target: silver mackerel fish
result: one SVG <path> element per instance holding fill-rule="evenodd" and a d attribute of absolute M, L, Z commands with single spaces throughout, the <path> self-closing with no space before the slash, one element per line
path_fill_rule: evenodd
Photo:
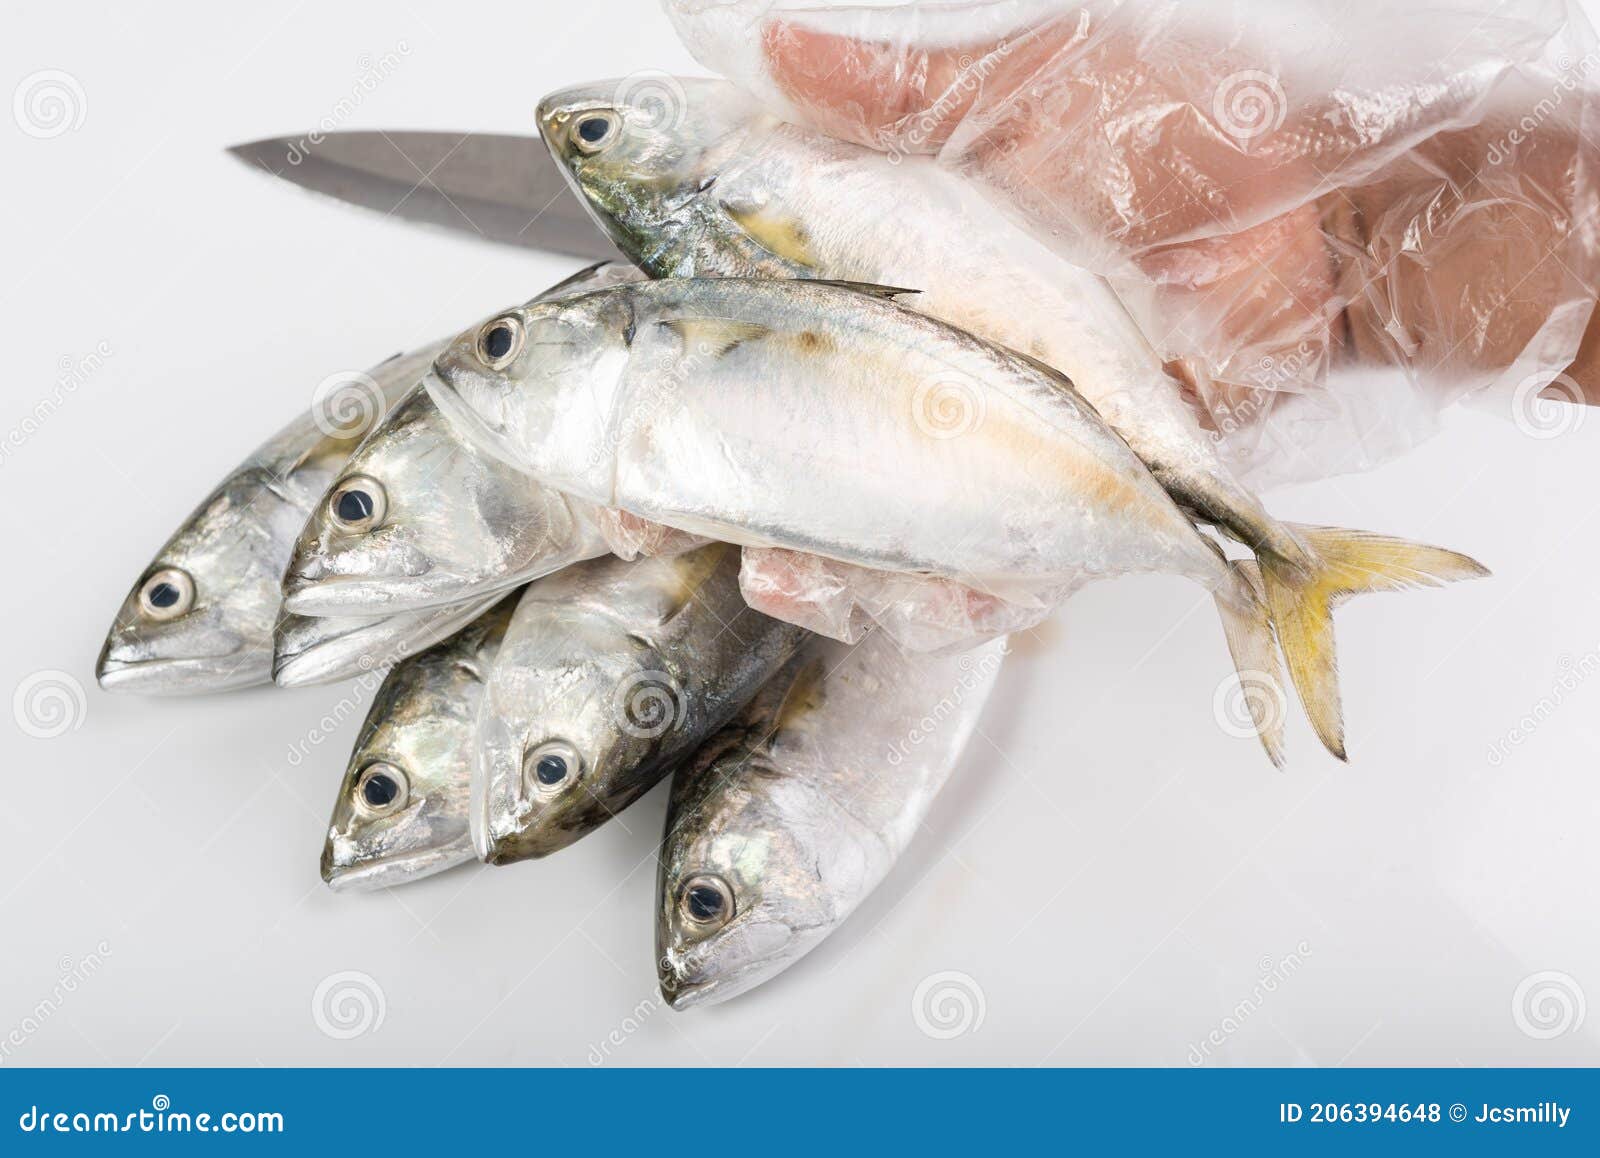
<path fill-rule="evenodd" d="M 522 597 L 493 666 L 480 708 L 476 742 L 479 766 L 473 782 L 472 831 L 479 857 L 496 865 L 550 854 L 582 837 L 631 804 L 745 705 L 801 644 L 805 631 L 748 609 L 738 592 L 739 549 L 718 542 L 679 555 L 626 561 L 612 557 L 577 565 L 531 584 Z"/>
<path fill-rule="evenodd" d="M 298 531 L 365 430 L 344 430 L 335 411 L 312 410 L 287 425 L 229 474 L 170 538 L 128 593 L 104 644 L 95 673 L 106 690 L 156 694 L 183 694 L 218 691 L 270 682 L 272 676 L 275 626 L 281 611 L 281 579 Z M 390 405 L 417 384 L 438 350 L 431 347 L 384 361 L 360 380 L 360 406 Z M 416 640 L 411 623 L 385 630 L 388 643 L 403 644 Z M 327 406 L 343 406 L 336 395 Z"/>
<path fill-rule="evenodd" d="M 396 665 L 377 692 L 340 786 L 320 864 L 323 879 L 336 890 L 376 889 L 419 879 L 474 859 L 468 818 L 476 715 L 486 677 L 510 619 L 516 596 L 510 596 L 453 637 Z"/>
<path fill-rule="evenodd" d="M 561 90 L 542 100 L 536 117 L 544 140 L 571 184 L 612 241 L 652 277 L 715 276 L 843 279 L 914 288 L 919 294 L 903 304 L 1040 359 L 1062 371 L 1178 500 L 1264 555 L 1296 567 L 1306 563 L 1305 548 L 1289 526 L 1273 521 L 1253 494 L 1234 478 L 1171 375 L 1104 278 L 1065 262 L 1006 218 L 965 181 L 923 156 L 893 156 L 781 121 L 727 81 L 683 78 L 662 92 L 609 80 Z"/>
<path fill-rule="evenodd" d="M 1253 560 L 1232 565 L 1062 374 L 1041 362 L 894 303 L 895 289 L 811 280 L 695 278 L 629 285 L 511 309 L 463 335 L 440 356 L 426 387 L 462 430 L 557 489 L 679 529 L 743 546 L 788 548 L 880 570 L 929 574 L 999 594 L 1015 581 L 1065 583 L 1143 571 L 1188 576 L 1212 591 L 1263 745 L 1275 764 L 1283 759 L 1279 642 L 1312 722 L 1334 755 L 1345 754 L 1329 616 L 1335 600 L 1360 591 L 1394 589 L 1484 574 L 1480 565 L 1457 553 L 1358 532 L 1300 527 L 1321 560 L 1312 571 L 1256 570 Z M 965 414 L 955 427 L 929 408 L 951 399 Z"/>
<path fill-rule="evenodd" d="M 552 490 L 462 437 L 420 387 L 395 405 L 352 454 L 296 541 L 283 583 L 286 609 L 302 615 L 383 615 L 451 604 L 518 586 L 570 564 L 606 553 L 610 548 L 598 525 L 604 515 L 589 504 Z M 643 275 L 623 263 L 594 266 L 545 291 L 537 300 L 640 280 Z"/>
<path fill-rule="evenodd" d="M 1255 553 L 1296 686 L 1321 739 L 1337 756 L 1345 750 L 1325 610 L 1343 594 L 1377 586 L 1432 582 L 1473 573 L 1463 562 L 1430 556 L 1444 570 L 1412 569 L 1399 541 L 1281 523 L 1234 477 L 1162 361 L 1104 280 L 1057 257 L 931 157 L 889 155 L 778 120 L 734 86 L 717 80 L 684 79 L 647 88 L 607 80 L 563 90 L 542 100 L 536 117 L 546 144 L 597 221 L 617 246 L 653 277 L 757 276 L 848 279 L 917 289 L 903 304 L 1029 355 L 1061 370 L 1187 512 L 1222 529 Z M 960 390 L 931 389 L 925 406 L 931 425 L 969 422 L 974 402 Z M 1383 577 L 1361 578 L 1375 554 L 1390 566 Z"/>
<path fill-rule="evenodd" d="M 743 712 L 675 774 L 659 862 L 656 943 L 661 993 L 675 1009 L 718 1002 L 744 992 L 783 971 L 829 936 L 883 880 L 908 845 L 967 744 L 1005 658 L 1004 640 L 942 659 L 904 653 L 881 631 L 853 646 L 816 638 L 800 651 Z"/>

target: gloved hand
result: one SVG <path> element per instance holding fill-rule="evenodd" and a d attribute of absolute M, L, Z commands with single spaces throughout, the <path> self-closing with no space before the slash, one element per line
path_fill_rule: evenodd
<path fill-rule="evenodd" d="M 665 0 L 680 33 L 702 63 L 747 87 L 786 117 L 892 153 L 929 153 L 983 187 L 994 202 L 1067 259 L 1106 275 L 1176 374 L 1190 385 L 1222 436 L 1267 430 L 1283 405 L 1293 421 L 1335 408 L 1358 439 L 1381 427 L 1388 454 L 1425 432 L 1438 408 L 1473 390 L 1503 389 L 1528 421 L 1549 421 L 1538 394 L 1600 402 L 1600 325 L 1592 325 L 1600 256 L 1589 84 L 1600 63 L 1589 21 L 1569 0 L 1462 0 L 1416 7 L 1368 0 L 1330 7 L 1307 0 L 1088 0 L 999 0 L 876 8 L 787 8 L 778 0 Z"/>

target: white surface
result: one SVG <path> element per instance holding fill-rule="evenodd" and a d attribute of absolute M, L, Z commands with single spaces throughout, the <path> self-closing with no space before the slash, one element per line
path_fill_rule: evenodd
<path fill-rule="evenodd" d="M 65 669 L 87 689 L 79 727 L 55 739 L 32 739 L 1 715 L 0 1038 L 23 1026 L 4 1064 L 563 1063 L 609 1063 L 1142 1063 L 1179 1065 L 1252 994 L 1263 961 L 1299 952 L 1301 965 L 1210 1052 L 1210 1064 L 1600 1063 L 1600 1013 L 1548 1040 L 1519 1030 L 1512 998 L 1525 977 L 1559 970 L 1600 1003 L 1597 678 L 1582 679 L 1498 768 L 1486 755 L 1560 680 L 1600 662 L 1596 481 L 1600 414 L 1566 437 L 1540 442 L 1489 416 L 1455 414 L 1443 435 L 1385 471 L 1270 496 L 1280 516 L 1400 533 L 1470 551 L 1496 571 L 1489 582 L 1351 603 L 1337 618 L 1353 764 L 1335 766 L 1297 719 L 1285 774 L 1213 721 L 1212 694 L 1229 667 L 1209 600 L 1179 580 L 1123 581 L 1090 589 L 1018 650 L 963 764 L 901 869 L 837 937 L 780 980 L 728 1006 L 676 1015 L 655 1004 L 650 923 L 661 790 L 615 824 L 544 864 L 461 870 L 379 897 L 334 896 L 319 883 L 316 856 L 359 711 L 296 767 L 287 755 L 354 686 L 165 701 L 108 696 L 93 686 L 92 661 L 123 593 L 167 534 L 219 476 L 298 408 L 328 371 L 365 364 L 532 294 L 575 265 L 423 231 L 299 195 L 224 158 L 225 144 L 312 127 L 353 90 L 365 59 L 409 49 L 343 125 L 529 131 L 536 98 L 556 85 L 643 68 L 689 69 L 663 17 L 645 0 L 545 7 L 419 3 L 170 10 L 31 5 L 12 14 L 0 51 L 6 90 L 42 68 L 70 71 L 86 98 L 79 129 L 37 140 L 2 122 L 5 352 L 0 426 L 11 430 L 48 392 L 61 367 L 107 342 L 112 354 L 44 425 L 0 461 L 5 627 L 0 693 L 42 670 Z M 920 1032 L 911 1003 L 924 977 L 954 969 L 982 988 L 982 1025 L 947 1041 Z M 382 1025 L 343 1041 L 319 1031 L 311 1003 L 324 978 L 356 969 L 382 987 Z M 55 1002 L 58 970 L 106 943 L 95 975 Z"/>

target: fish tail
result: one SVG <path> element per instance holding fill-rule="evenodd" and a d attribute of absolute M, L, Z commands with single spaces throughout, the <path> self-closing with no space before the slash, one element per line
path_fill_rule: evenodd
<path fill-rule="evenodd" d="M 1214 596 L 1239 685 L 1239 690 L 1261 743 L 1273 765 L 1282 768 L 1284 761 L 1284 723 L 1286 699 L 1278 650 L 1269 610 L 1262 597 L 1259 567 L 1254 560 L 1241 560 L 1227 564 L 1234 583 L 1218 589 Z"/>
<path fill-rule="evenodd" d="M 1340 760 L 1346 759 L 1331 612 L 1341 600 L 1355 594 L 1436 586 L 1453 581 L 1487 576 L 1488 570 L 1466 555 L 1393 537 L 1336 528 L 1293 525 L 1292 530 L 1305 544 L 1312 558 L 1309 565 L 1263 553 L 1259 558 L 1267 605 L 1293 683 L 1316 734 L 1327 749 Z"/>

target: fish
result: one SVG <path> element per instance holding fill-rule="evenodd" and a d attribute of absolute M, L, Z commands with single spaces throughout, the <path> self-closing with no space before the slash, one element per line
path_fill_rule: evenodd
<path fill-rule="evenodd" d="M 675 773 L 659 859 L 655 951 L 662 996 L 674 1010 L 724 1001 L 771 979 L 817 946 L 846 920 L 885 878 L 915 835 L 974 731 L 1008 650 L 1004 639 L 946 658 L 907 654 L 879 630 L 853 646 L 814 636 L 731 724 L 721 730 Z"/>
<path fill-rule="evenodd" d="M 401 612 L 375 618 L 281 614 L 275 627 L 271 679 L 280 687 L 298 687 L 336 682 L 381 669 L 446 638 L 485 613 L 502 595 L 498 591 L 485 597 L 414 612 Z"/>
<path fill-rule="evenodd" d="M 339 789 L 321 859 L 321 878 L 337 891 L 379 889 L 419 879 L 474 860 L 469 821 L 474 732 L 485 681 L 511 619 L 516 597 L 502 595 L 491 609 L 447 639 L 395 665 L 376 692 Z"/>
<path fill-rule="evenodd" d="M 1481 564 L 1455 552 L 1361 532 L 1300 526 L 1322 563 L 1304 575 L 1225 556 L 1061 372 L 1038 360 L 895 304 L 903 289 L 818 280 L 681 278 L 640 283 L 509 309 L 462 335 L 440 355 L 424 385 L 459 428 L 557 489 L 688 532 L 747 547 L 784 547 L 879 570 L 927 574 L 997 593 L 1013 581 L 1069 583 L 1145 571 L 1184 575 L 1210 590 L 1264 750 L 1275 765 L 1284 759 L 1280 645 L 1315 731 L 1331 753 L 1345 759 L 1331 626 L 1332 603 L 1354 593 L 1429 585 L 1487 574 Z"/>
<path fill-rule="evenodd" d="M 312 410 L 295 418 L 227 475 L 168 540 L 125 597 L 96 663 L 96 677 L 104 690 L 145 694 L 190 694 L 228 690 L 272 682 L 274 627 L 281 612 L 281 579 L 300 528 L 364 432 L 366 420 L 416 386 L 438 351 L 438 344 L 407 354 L 398 354 L 361 375 L 338 375 L 325 380 L 335 391 L 315 399 Z"/>
<path fill-rule="evenodd" d="M 678 555 L 628 561 L 613 557 L 582 563 L 535 582 L 523 594 L 488 677 L 479 712 L 471 824 L 479 858 L 496 865 L 550 855 L 594 830 L 644 794 L 700 743 L 736 714 L 807 638 L 804 630 L 747 609 L 738 592 L 739 551 L 715 542 Z"/>
<path fill-rule="evenodd" d="M 545 144 L 608 238 L 652 277 L 708 276 L 822 278 L 915 288 L 918 296 L 903 304 L 1055 366 L 1130 445 L 1178 502 L 1263 554 L 1298 568 L 1307 565 L 1305 545 L 1290 528 L 1271 519 L 1257 497 L 1235 479 L 1174 378 L 1105 279 L 1068 264 L 999 212 L 970 184 L 927 157 L 893 155 L 784 122 L 727 81 L 674 77 L 665 110 L 661 92 L 610 80 L 566 88 L 542 100 L 535 115 Z"/>
<path fill-rule="evenodd" d="M 284 606 L 295 614 L 325 616 L 370 616 L 435 607 L 516 587 L 570 564 L 606 553 L 610 548 L 600 525 L 604 513 L 544 486 L 461 437 L 420 386 L 398 402 L 357 447 L 299 535 L 283 578 Z M 559 283 L 534 300 L 639 280 L 643 274 L 623 263 L 601 263 Z"/>
<path fill-rule="evenodd" d="M 1216 438 L 1202 428 L 1180 382 L 1172 376 L 1105 279 L 1063 261 L 932 157 L 886 153 L 783 122 L 727 81 L 678 78 L 645 92 L 638 86 L 608 80 L 564 89 L 543 99 L 535 115 L 545 144 L 608 238 L 652 277 L 710 276 L 823 278 L 910 287 L 920 292 L 903 304 L 1057 367 L 1134 451 L 1183 510 L 1246 546 L 1257 559 L 1277 629 L 1286 638 L 1291 675 L 1323 744 L 1343 759 L 1342 712 L 1329 694 L 1332 663 L 1325 611 L 1363 562 L 1362 545 L 1389 554 L 1396 540 L 1352 546 L 1350 537 L 1278 522 L 1225 465 Z"/>

